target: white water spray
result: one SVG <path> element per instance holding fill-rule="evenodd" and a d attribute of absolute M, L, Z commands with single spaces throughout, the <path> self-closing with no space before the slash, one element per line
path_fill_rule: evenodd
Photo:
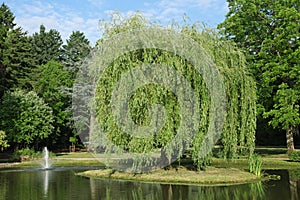
<path fill-rule="evenodd" d="M 49 152 L 47 148 L 48 147 L 44 147 L 43 153 L 44 155 L 44 168 L 47 169 L 49 168 Z"/>

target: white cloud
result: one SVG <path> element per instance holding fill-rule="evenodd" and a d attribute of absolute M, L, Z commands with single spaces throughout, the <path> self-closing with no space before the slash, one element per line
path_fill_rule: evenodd
<path fill-rule="evenodd" d="M 185 14 L 189 17 L 194 17 L 194 21 L 207 22 L 211 23 L 216 23 L 215 19 L 223 17 L 227 11 L 227 3 L 223 3 L 219 0 L 157 0 L 151 5 L 146 4 L 144 5 L 150 9 L 145 11 L 147 14 L 164 23 L 169 22 L 173 20 L 180 22 Z"/>
<path fill-rule="evenodd" d="M 113 9 L 122 11 L 123 16 L 127 17 L 139 10 L 143 12 L 144 16 L 153 21 L 157 21 L 163 24 L 168 24 L 173 20 L 180 22 L 184 15 L 191 17 L 192 21 L 198 21 L 202 22 L 212 20 L 214 23 L 221 22 L 216 20 L 216 15 L 218 19 L 222 18 L 228 10 L 226 1 L 220 2 L 220 0 L 154 0 L 145 2 L 140 4 L 139 7 L 135 5 L 129 7 L 133 9 L 124 9 L 126 2 L 121 5 L 103 0 L 88 0 L 83 4 L 79 1 L 73 1 L 74 5 L 57 1 L 26 0 L 23 1 L 8 3 L 8 5 L 13 5 L 16 18 L 16 23 L 31 34 L 38 31 L 41 24 L 45 25 L 47 29 L 55 29 L 59 31 L 64 41 L 68 38 L 72 31 L 78 30 L 84 32 L 87 38 L 94 44 L 101 36 L 99 25 L 99 19 L 107 19 L 113 11 Z"/>
<path fill-rule="evenodd" d="M 101 7 L 104 3 L 104 1 L 102 0 L 88 0 L 88 2 L 92 5 L 97 7 Z"/>
<path fill-rule="evenodd" d="M 176 7 L 179 8 L 190 8 L 195 7 L 199 9 L 206 9 L 210 7 L 214 7 L 218 3 L 220 2 L 217 0 L 160 0 L 156 3 L 160 6 L 164 8 Z"/>
<path fill-rule="evenodd" d="M 85 18 L 78 12 L 72 10 L 62 5 L 58 5 L 52 4 L 42 1 L 33 1 L 35 2 L 25 3 L 21 8 L 20 6 L 17 10 L 18 15 L 16 15 L 16 23 L 23 28 L 23 30 L 27 31 L 31 34 L 38 32 L 41 24 L 45 26 L 47 30 L 51 29 L 55 29 L 59 31 L 64 41 L 67 39 L 72 32 L 78 30 L 85 33 L 86 37 L 94 44 L 100 37 L 100 33 L 98 29 L 98 19 L 94 17 L 89 18 Z M 94 4 L 99 3 L 99 0 L 90 0 Z"/>

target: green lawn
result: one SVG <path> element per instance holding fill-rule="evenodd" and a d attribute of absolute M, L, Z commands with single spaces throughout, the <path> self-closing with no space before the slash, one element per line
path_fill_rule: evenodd
<path fill-rule="evenodd" d="M 280 147 L 258 147 L 254 150 L 258 155 L 262 156 L 263 164 L 262 166 L 263 170 L 272 169 L 300 169 L 300 162 L 294 162 L 290 161 L 286 152 L 286 148 Z M 51 153 L 51 159 L 54 166 L 76 166 L 103 165 L 99 161 L 95 159 L 91 153 L 87 152 L 74 152 L 70 153 Z M 236 159 L 232 160 L 226 160 L 219 158 L 212 158 L 212 166 L 220 168 L 231 168 L 248 169 L 248 160 L 245 158 Z M 32 161 L 19 163 L 17 163 L 12 166 L 25 167 L 30 167 L 41 166 L 41 160 L 36 161 Z M 0 153 L 0 163 L 9 163 L 9 154 Z M 191 160 L 182 159 L 181 162 L 182 165 L 191 164 Z M 5 164 L 1 165 L 5 167 Z"/>
<path fill-rule="evenodd" d="M 179 184 L 198 185 L 219 185 L 238 184 L 242 183 L 255 182 L 262 179 L 246 171 L 234 168 L 223 168 L 207 167 L 206 171 L 195 171 L 187 169 L 184 167 L 179 167 L 177 168 L 172 168 L 168 170 L 161 169 L 157 170 L 147 173 L 137 174 L 122 172 L 117 171 L 109 169 L 103 170 L 91 170 L 80 173 L 78 175 L 97 178 L 108 178 L 124 180 L 133 181 L 138 181 L 147 182 Z"/>
<path fill-rule="evenodd" d="M 88 152 L 73 152 L 69 153 L 59 153 L 55 154 L 55 157 L 58 158 L 94 158 L 92 154 Z"/>

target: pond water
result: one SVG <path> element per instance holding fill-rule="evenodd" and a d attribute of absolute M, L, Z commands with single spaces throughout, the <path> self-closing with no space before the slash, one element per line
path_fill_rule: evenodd
<path fill-rule="evenodd" d="M 276 174 L 281 175 L 281 181 L 273 181 L 230 186 L 196 186 L 176 185 L 147 183 L 120 181 L 101 179 L 92 179 L 74 175 L 75 173 L 92 168 L 78 167 L 62 167 L 60 168 L 54 168 L 50 170 L 29 169 L 17 170 L 0 170 L 0 199 L 19 200 L 39 200 L 43 199 L 64 200 L 74 199 L 79 200 L 98 199 L 127 200 L 142 199 L 160 199 L 164 200 L 179 199 L 185 200 L 202 199 L 265 199 L 280 200 L 293 199 L 295 200 L 300 199 L 300 171 L 290 171 L 284 170 L 272 171 L 268 171 L 269 174 Z"/>

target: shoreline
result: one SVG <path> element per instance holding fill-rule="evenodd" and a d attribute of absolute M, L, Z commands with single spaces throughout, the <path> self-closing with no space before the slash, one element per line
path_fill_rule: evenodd
<path fill-rule="evenodd" d="M 191 166 L 190 160 L 186 159 L 181 159 L 181 165 L 176 168 L 171 168 L 168 170 L 160 169 L 152 172 L 141 174 L 134 174 L 112 170 L 110 169 L 90 170 L 76 174 L 77 175 L 92 178 L 130 181 L 149 182 L 153 183 L 168 184 L 193 185 L 205 185 L 209 186 L 218 185 L 228 185 L 252 183 L 273 179 L 278 179 L 278 177 L 262 175 L 261 177 L 258 177 L 248 171 L 248 160 L 243 158 L 230 160 L 225 160 L 221 158 L 213 158 L 212 161 L 211 166 L 207 167 L 205 171 L 196 171 L 188 169 L 184 166 Z M 51 158 L 50 161 L 52 167 L 77 166 L 93 166 L 106 167 L 98 160 L 87 153 L 75 153 L 73 154 L 66 154 Z M 263 156 L 262 159 L 263 160 L 262 171 L 267 170 L 288 170 L 299 169 L 299 162 L 292 162 L 285 156 L 279 157 Z M 0 163 L 0 170 L 15 168 L 29 168 L 40 167 L 43 160 L 41 159 L 21 162 L 12 162 Z"/>
<path fill-rule="evenodd" d="M 152 172 L 141 174 L 134 174 L 123 172 L 115 171 L 111 169 L 97 170 L 90 170 L 75 174 L 80 176 L 99 179 L 105 179 L 118 180 L 140 182 L 167 184 L 193 185 L 221 186 L 242 184 L 260 182 L 258 181 L 266 180 L 266 177 L 258 177 L 253 174 L 240 169 L 234 168 L 221 168 L 209 167 L 204 171 L 194 171 L 188 170 L 181 166 L 177 170 L 173 168 L 168 170 L 160 169 Z"/>

